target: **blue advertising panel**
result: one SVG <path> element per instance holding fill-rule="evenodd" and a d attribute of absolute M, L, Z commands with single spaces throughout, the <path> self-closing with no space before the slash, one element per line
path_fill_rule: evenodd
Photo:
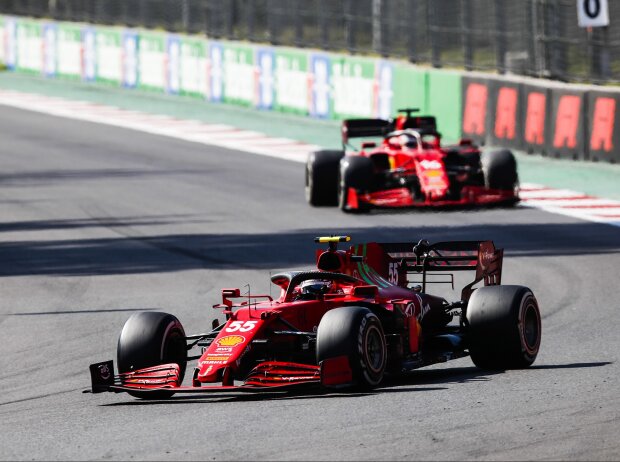
<path fill-rule="evenodd" d="M 211 43 L 209 47 L 209 80 L 210 100 L 216 102 L 221 102 L 223 98 L 223 77 L 224 73 L 223 52 L 223 46 L 219 43 Z"/>
<path fill-rule="evenodd" d="M 312 100 L 310 110 L 310 115 L 319 118 L 329 118 L 331 111 L 331 99 L 330 76 L 330 59 L 328 55 L 322 54 L 313 54 L 311 57 L 311 64 L 310 71 L 312 80 L 311 89 Z"/>
<path fill-rule="evenodd" d="M 181 45 L 180 38 L 175 35 L 168 35 L 166 45 L 167 57 L 166 64 L 167 62 L 166 77 L 166 92 L 172 94 L 178 94 L 180 87 L 180 65 Z"/>
<path fill-rule="evenodd" d="M 43 48 L 44 54 L 43 59 L 44 63 L 43 68 L 43 74 L 47 77 L 55 77 L 57 70 L 57 46 L 58 28 L 56 23 L 46 23 L 43 27 Z"/>
<path fill-rule="evenodd" d="M 122 63 L 123 61 L 123 71 L 122 82 L 124 87 L 132 88 L 136 87 L 138 79 L 138 54 L 139 38 L 137 32 L 128 30 L 123 33 L 122 45 L 123 51 Z"/>
<path fill-rule="evenodd" d="M 275 62 L 273 49 L 269 48 L 259 48 L 257 52 L 257 60 L 259 72 L 258 83 L 258 108 L 270 110 L 273 108 L 274 100 L 274 76 Z"/>
<path fill-rule="evenodd" d="M 376 117 L 388 120 L 394 112 L 392 107 L 393 93 L 393 65 L 385 61 L 381 61 L 377 67 L 377 76 L 376 74 L 377 86 L 376 103 L 375 107 Z"/>
<path fill-rule="evenodd" d="M 17 35 L 17 22 L 15 18 L 5 17 L 5 64 L 9 69 L 14 70 L 17 64 L 17 43 L 16 39 Z"/>
<path fill-rule="evenodd" d="M 83 57 L 82 64 L 82 78 L 86 81 L 94 81 L 96 77 L 96 32 L 94 27 L 85 27 L 82 31 Z"/>

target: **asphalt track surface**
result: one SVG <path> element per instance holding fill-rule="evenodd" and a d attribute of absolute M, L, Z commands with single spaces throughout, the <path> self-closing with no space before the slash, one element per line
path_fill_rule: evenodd
<path fill-rule="evenodd" d="M 620 234 L 617 228 L 526 208 L 462 211 L 387 213 L 353 216 L 328 208 L 310 208 L 304 202 L 301 164 L 120 129 L 0 107 L 0 359 L 0 458 L 4 460 L 479 460 L 619 460 L 620 434 L 618 271 L 620 264 Z M 466 239 L 491 239 L 505 250 L 503 283 L 528 285 L 537 296 L 543 315 L 543 339 L 538 359 L 531 369 L 493 374 L 480 371 L 466 358 L 420 370 L 368 394 L 305 394 L 258 397 L 175 397 L 169 401 L 144 402 L 124 395 L 81 393 L 89 387 L 88 364 L 114 358 L 118 334 L 129 314 L 139 310 L 163 310 L 177 315 L 189 333 L 207 330 L 213 317 L 224 318 L 210 307 L 220 301 L 220 288 L 250 285 L 253 292 L 269 292 L 269 272 L 312 267 L 315 235 L 350 234 L 355 242 Z"/>

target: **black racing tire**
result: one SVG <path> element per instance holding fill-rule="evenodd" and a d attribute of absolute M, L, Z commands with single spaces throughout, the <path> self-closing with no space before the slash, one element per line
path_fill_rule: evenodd
<path fill-rule="evenodd" d="M 346 156 L 341 159 L 340 164 L 338 187 L 338 205 L 341 210 L 345 212 L 366 212 L 369 208 L 363 204 L 359 204 L 358 208 L 354 209 L 348 206 L 348 199 L 349 189 L 352 188 L 360 192 L 372 190 L 373 184 L 373 166 L 372 161 L 368 157 L 356 156 Z"/>
<path fill-rule="evenodd" d="M 305 196 L 308 203 L 313 206 L 336 206 L 338 203 L 338 184 L 340 160 L 344 157 L 344 151 L 330 150 L 321 150 L 309 153 L 306 163 L 305 174 Z"/>
<path fill-rule="evenodd" d="M 163 312 L 145 311 L 132 314 L 125 323 L 118 340 L 117 352 L 118 368 L 121 373 L 168 363 L 178 363 L 180 370 L 179 385 L 183 380 L 187 363 L 187 345 L 183 326 L 175 316 Z M 148 399 L 162 399 L 171 397 L 175 392 L 167 391 L 155 392 L 129 392 L 133 396 Z"/>
<path fill-rule="evenodd" d="M 318 326 L 316 351 L 318 364 L 325 359 L 343 356 L 347 356 L 353 373 L 353 385 L 363 389 L 370 389 L 379 385 L 383 379 L 387 362 L 387 350 L 385 337 L 381 323 L 377 316 L 367 308 L 356 306 L 347 306 L 330 310 L 322 318 Z"/>
<path fill-rule="evenodd" d="M 468 337 L 469 349 L 472 360 L 477 367 L 488 370 L 522 369 L 530 366 L 536 359 L 541 341 L 541 317 L 537 301 L 530 288 L 514 285 L 501 285 L 477 288 L 471 295 L 466 312 L 467 322 L 469 326 Z"/>
<path fill-rule="evenodd" d="M 487 151 L 482 152 L 481 157 L 481 163 L 486 187 L 488 188 L 506 191 L 511 190 L 515 190 L 519 183 L 516 159 L 511 151 L 506 149 Z"/>

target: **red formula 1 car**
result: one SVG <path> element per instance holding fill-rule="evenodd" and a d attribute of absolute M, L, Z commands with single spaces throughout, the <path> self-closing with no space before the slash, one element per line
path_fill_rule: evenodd
<path fill-rule="evenodd" d="M 328 248 L 316 251 L 316 270 L 284 272 L 270 278 L 281 292 L 275 300 L 269 295 L 244 294 L 237 288 L 222 289 L 222 303 L 213 307 L 223 310 L 227 321 L 219 326 L 216 320 L 210 332 L 188 336 L 178 319 L 169 313 L 145 311 L 134 314 L 126 321 L 118 340 L 118 374 L 114 375 L 113 360 L 91 365 L 92 392 L 126 392 L 141 398 L 167 398 L 176 393 L 253 392 L 312 385 L 330 388 L 371 388 L 379 385 L 386 374 L 401 374 L 424 366 L 470 355 L 475 365 L 485 369 L 525 368 L 532 364 L 537 356 L 541 337 L 541 319 L 536 298 L 528 287 L 501 284 L 503 250 L 495 248 L 491 241 L 462 241 L 430 243 L 424 240 L 414 243 L 367 243 L 338 251 L 336 243 L 350 240 L 346 237 L 315 238 L 317 242 L 328 243 Z M 473 271 L 474 279 L 463 288 L 459 300 L 451 302 L 427 292 L 427 288 L 439 273 L 450 278 L 458 271 Z M 182 385 L 188 363 L 197 360 L 191 374 L 191 385 Z M 202 352 L 194 356 L 187 354 L 196 347 Z"/>
<path fill-rule="evenodd" d="M 436 129 L 435 117 L 429 116 L 411 116 L 418 109 L 402 109 L 394 120 L 372 119 L 354 119 L 342 121 L 343 150 L 323 150 L 310 153 L 306 162 L 305 181 L 305 192 L 308 203 L 314 206 L 338 205 L 345 212 L 365 211 L 374 207 L 456 206 L 494 204 L 514 204 L 519 201 L 517 165 L 514 156 L 509 150 L 482 151 L 469 140 L 461 140 L 458 145 L 441 146 L 441 136 Z M 374 141 L 363 142 L 359 151 L 349 144 L 350 139 L 363 137 L 383 137 L 379 145 Z"/>

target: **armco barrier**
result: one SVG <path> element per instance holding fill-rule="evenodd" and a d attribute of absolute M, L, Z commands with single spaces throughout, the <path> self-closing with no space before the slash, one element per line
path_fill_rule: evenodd
<path fill-rule="evenodd" d="M 588 115 L 586 132 L 590 136 L 586 140 L 590 160 L 597 161 L 616 162 L 620 162 L 620 124 L 616 116 L 618 108 L 620 108 L 620 92 L 600 91 L 588 91 L 587 99 Z"/>
<path fill-rule="evenodd" d="M 555 87 L 551 89 L 550 120 L 550 131 L 546 143 L 549 156 L 559 158 L 578 160 L 584 160 L 588 159 L 585 142 L 587 107 L 586 91 L 573 87 Z"/>

